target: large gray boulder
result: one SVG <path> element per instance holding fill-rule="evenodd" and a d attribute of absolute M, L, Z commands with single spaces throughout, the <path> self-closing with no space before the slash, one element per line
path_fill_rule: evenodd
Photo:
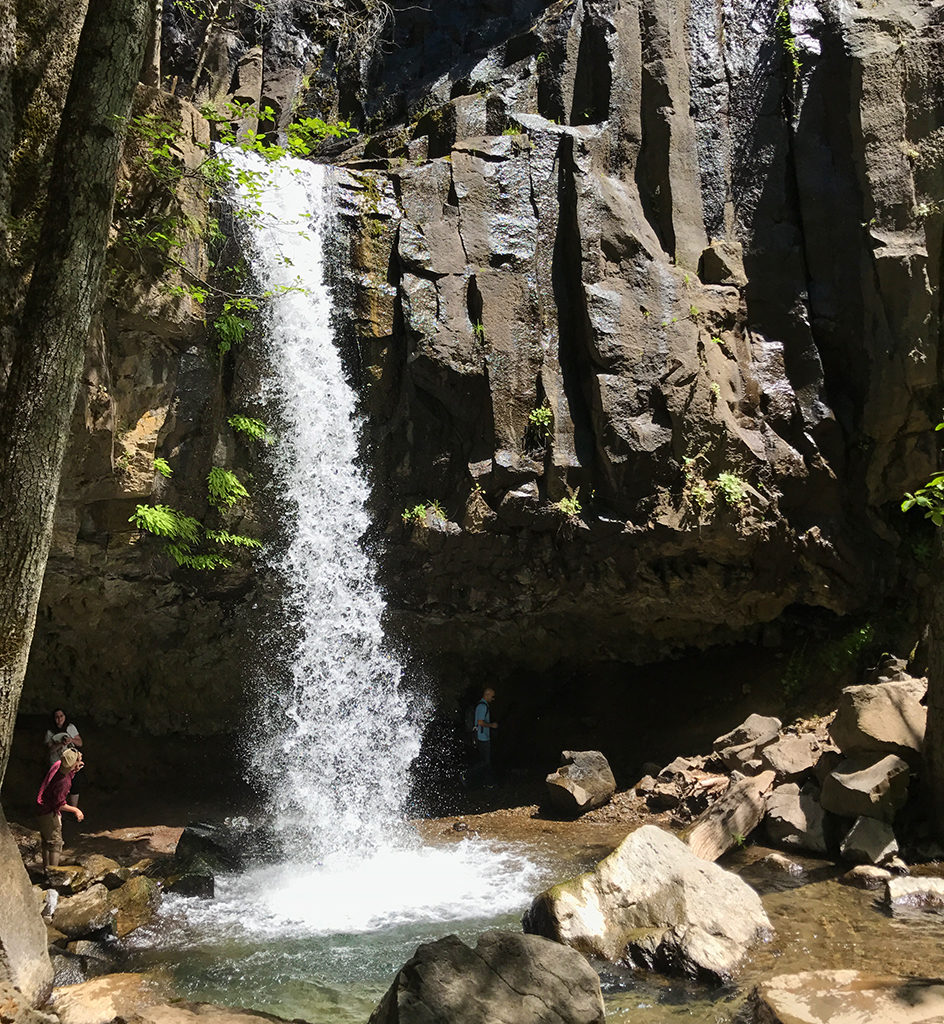
<path fill-rule="evenodd" d="M 737 876 L 695 856 L 681 840 L 655 826 L 646 825 L 629 835 L 612 854 L 599 863 L 593 870 L 551 888 L 537 896 L 523 918 L 524 930 L 570 945 L 584 953 L 616 962 L 627 958 L 637 966 L 717 980 L 731 978 L 746 950 L 771 926 L 757 893 Z"/>
<path fill-rule="evenodd" d="M 47 932 L 17 845 L 0 810 L 0 985 L 6 983 L 17 988 L 27 1003 L 38 1005 L 45 999 L 51 989 L 53 981 L 53 969 L 47 953 Z"/>
<path fill-rule="evenodd" d="M 825 813 L 819 801 L 814 794 L 803 791 L 793 782 L 775 788 L 767 798 L 765 827 L 769 840 L 776 845 L 825 855 L 828 850 L 825 829 Z"/>
<path fill-rule="evenodd" d="M 891 822 L 906 802 L 909 782 L 909 767 L 905 761 L 893 754 L 879 759 L 867 756 L 846 759 L 825 777 L 821 794 L 821 803 L 826 810 L 843 817 L 857 818 L 861 815 Z"/>
<path fill-rule="evenodd" d="M 572 949 L 534 935 L 492 931 L 482 935 L 473 951 L 454 935 L 418 947 L 413 957 L 400 969 L 386 994 L 369 1019 L 369 1024 L 567 1024 L 599 1024 L 605 1017 L 599 978 L 584 957 Z"/>
<path fill-rule="evenodd" d="M 600 751 L 562 751 L 561 764 L 557 770 L 546 777 L 546 791 L 549 804 L 561 812 L 574 816 L 605 804 L 612 798 L 616 789 L 615 779 L 605 756 Z"/>
<path fill-rule="evenodd" d="M 752 993 L 744 1013 L 738 1017 L 740 1024 L 939 1024 L 944 1018 L 944 981 L 872 975 L 853 970 L 823 970 L 775 977 L 759 985 Z"/>
<path fill-rule="evenodd" d="M 919 756 L 923 746 L 928 708 L 920 703 L 927 690 L 927 680 L 908 677 L 904 680 L 848 687 L 843 689 L 835 718 L 829 726 L 830 735 L 845 755 L 891 753 L 912 761 Z"/>

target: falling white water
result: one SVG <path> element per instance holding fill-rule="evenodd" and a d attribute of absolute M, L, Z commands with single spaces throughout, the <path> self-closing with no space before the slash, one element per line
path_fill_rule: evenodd
<path fill-rule="evenodd" d="M 273 296 L 266 302 L 265 327 L 269 378 L 261 398 L 277 419 L 272 459 L 287 546 L 272 564 L 285 589 L 284 630 L 291 661 L 281 717 L 260 727 L 269 736 L 255 737 L 254 770 L 265 779 L 282 830 L 296 837 L 299 858 L 355 853 L 362 856 L 390 844 L 408 786 L 408 769 L 419 750 L 420 715 L 400 689 L 401 667 L 385 646 L 381 622 L 384 607 L 373 565 L 361 542 L 370 523 L 365 508 L 369 488 L 356 464 L 358 437 L 354 393 L 346 382 L 331 323 L 334 301 L 325 279 L 325 242 L 331 228 L 334 190 L 330 168 L 289 160 L 270 165 L 251 155 L 231 150 L 228 155 L 254 183 L 239 196 L 243 209 L 256 211 L 244 219 L 249 261 L 256 281 Z M 281 679 L 265 678 L 264 690 L 286 685 Z"/>

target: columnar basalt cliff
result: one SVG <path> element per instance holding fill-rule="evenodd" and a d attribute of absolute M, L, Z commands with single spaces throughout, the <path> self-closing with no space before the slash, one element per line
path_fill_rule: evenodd
<path fill-rule="evenodd" d="M 387 515 L 389 583 L 405 632 L 432 651 L 461 652 L 467 660 L 545 667 L 559 661 L 646 660 L 675 648 L 730 640 L 797 603 L 848 614 L 883 592 L 898 572 L 901 493 L 932 468 L 931 417 L 937 416 L 942 170 L 939 64 L 944 27 L 940 8 L 925 5 L 765 4 L 746 10 L 694 2 L 683 18 L 673 3 L 586 2 L 553 6 L 474 58 L 429 72 L 422 112 L 403 134 L 387 133 L 363 146 L 363 157 L 388 156 L 378 172 L 363 164 L 355 265 L 362 268 L 359 331 L 382 511 Z M 400 524 L 400 513 L 419 504 L 429 512 Z"/>
<path fill-rule="evenodd" d="M 897 591 L 913 571 L 898 502 L 933 470 L 938 413 L 944 133 L 944 6 L 916 1 L 723 4 L 710 0 L 575 0 L 455 1 L 442 11 L 400 2 L 385 48 L 341 63 L 301 19 L 246 39 L 230 28 L 214 43 L 198 95 L 274 103 L 282 123 L 292 109 L 353 120 L 362 134 L 325 157 L 340 165 L 344 239 L 337 269 L 347 355 L 364 395 L 365 432 L 392 624 L 433 670 L 461 654 L 463 674 L 654 659 L 754 635 L 793 605 L 850 614 Z M 217 703 L 247 683 L 243 642 L 265 583 L 246 571 L 209 580 L 178 572 L 126 522 L 136 503 L 159 491 L 152 456 L 172 453 L 183 469 L 173 486 L 198 492 L 212 452 L 240 459 L 224 414 L 253 389 L 254 359 L 247 351 L 220 366 L 206 347 L 197 311 L 176 306 L 158 284 L 114 298 L 90 360 L 23 706 L 36 711 L 57 696 L 152 729 L 202 732 L 228 724 Z M 164 36 L 188 81 L 199 45 L 170 23 Z M 182 108 L 194 142 L 206 128 L 193 106 L 164 97 Z"/>

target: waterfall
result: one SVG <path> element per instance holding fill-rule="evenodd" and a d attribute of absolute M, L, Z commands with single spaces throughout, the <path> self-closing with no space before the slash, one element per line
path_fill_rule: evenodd
<path fill-rule="evenodd" d="M 419 750 L 420 714 L 400 689 L 401 665 L 385 646 L 382 624 L 384 605 L 371 558 L 361 544 L 368 525 L 368 484 L 357 465 L 358 435 L 355 395 L 346 380 L 332 330 L 333 297 L 326 282 L 325 249 L 333 225 L 334 187 L 331 168 L 287 159 L 271 164 L 236 149 L 228 153 L 244 179 L 237 200 L 242 210 L 247 258 L 260 289 L 271 294 L 264 311 L 265 355 L 269 373 L 261 397 L 272 418 L 275 436 L 270 455 L 285 543 L 269 562 L 284 591 L 282 634 L 291 664 L 262 667 L 261 690 L 267 695 L 283 686 L 285 695 L 253 734 L 252 769 L 265 784 L 279 827 L 297 840 L 293 857 L 365 855 L 391 842 L 408 788 L 408 769 Z"/>

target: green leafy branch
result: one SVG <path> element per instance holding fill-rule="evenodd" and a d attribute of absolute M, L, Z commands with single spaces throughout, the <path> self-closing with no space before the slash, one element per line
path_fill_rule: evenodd
<path fill-rule="evenodd" d="M 254 440 L 270 443 L 271 439 L 267 426 L 263 421 L 240 414 L 236 414 L 228 418 L 229 425 L 236 431 Z"/>
<path fill-rule="evenodd" d="M 164 504 L 148 505 L 139 504 L 128 521 L 142 531 L 163 539 L 166 551 L 178 566 L 203 571 L 231 567 L 233 562 L 228 549 L 257 550 L 262 546 L 258 539 L 221 529 L 209 529 L 196 517 Z M 238 501 L 249 498 L 249 492 L 231 471 L 213 466 L 207 478 L 209 503 L 219 510 L 229 509 Z M 155 469 L 166 477 L 171 477 L 172 471 L 166 460 L 157 457 L 154 461 Z"/>

